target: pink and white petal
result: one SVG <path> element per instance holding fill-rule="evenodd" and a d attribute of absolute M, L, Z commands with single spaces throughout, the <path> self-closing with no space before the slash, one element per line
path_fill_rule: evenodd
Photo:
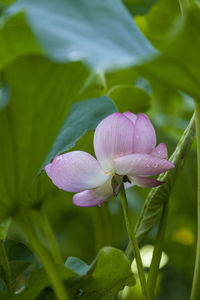
<path fill-rule="evenodd" d="M 48 163 L 50 164 L 46 165 L 45 170 L 48 176 L 50 177 L 50 172 L 52 163 Z"/>
<path fill-rule="evenodd" d="M 49 168 L 49 164 L 45 169 L 48 175 L 51 179 L 54 184 L 61 189 L 71 192 L 80 192 L 87 189 L 92 189 L 97 187 L 101 185 L 108 180 L 109 176 L 103 171 L 97 160 L 88 153 L 81 151 L 72 151 L 56 157 Z"/>
<path fill-rule="evenodd" d="M 134 136 L 133 153 L 151 153 L 154 148 L 155 148 L 156 144 L 156 136 L 154 128 L 151 122 L 148 117 L 144 114 L 140 113 L 137 117 L 135 124 L 134 131 Z"/>
<path fill-rule="evenodd" d="M 134 181 L 135 185 L 145 188 L 151 188 L 156 187 L 163 184 L 165 182 L 159 181 L 153 178 L 149 178 L 140 176 L 134 176 Z"/>
<path fill-rule="evenodd" d="M 108 181 L 101 186 L 95 189 L 83 191 L 83 192 L 75 194 L 73 198 L 73 202 L 76 206 L 87 207 L 99 206 L 103 204 L 102 203 L 108 200 L 113 194 L 113 192 L 111 184 L 111 177 Z"/>
<path fill-rule="evenodd" d="M 124 115 L 134 123 L 132 124 L 135 124 L 137 117 L 138 116 L 134 114 L 129 111 L 127 111 L 122 114 Z"/>
<path fill-rule="evenodd" d="M 174 164 L 167 160 L 152 155 L 144 154 L 129 154 L 129 155 L 115 159 L 114 162 L 116 173 L 120 175 L 137 176 L 147 176 L 156 175 L 171 169 L 174 168 Z"/>
<path fill-rule="evenodd" d="M 122 113 L 117 112 L 110 115 L 102 121 L 97 127 L 95 131 L 94 138 L 94 147 L 97 159 L 101 165 L 103 169 L 111 172 L 114 170 L 113 161 L 114 158 L 126 155 L 132 153 L 133 145 L 133 133 L 134 127 L 132 122 L 126 117 Z"/>
<path fill-rule="evenodd" d="M 161 143 L 155 148 L 154 148 L 151 154 L 151 155 L 159 157 L 164 159 L 168 159 L 168 153 L 167 148 L 165 143 Z"/>

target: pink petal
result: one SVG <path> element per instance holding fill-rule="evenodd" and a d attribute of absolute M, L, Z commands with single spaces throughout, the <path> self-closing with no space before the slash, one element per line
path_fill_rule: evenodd
<path fill-rule="evenodd" d="M 134 123 L 132 124 L 135 124 L 137 117 L 138 116 L 134 114 L 129 111 L 127 111 L 122 114 L 124 115 Z"/>
<path fill-rule="evenodd" d="M 77 206 L 86 207 L 99 206 L 104 202 L 106 201 L 112 196 L 113 192 L 111 184 L 111 177 L 108 181 L 101 186 L 95 189 L 83 191 L 83 192 L 75 194 L 73 198 L 73 203 Z"/>
<path fill-rule="evenodd" d="M 151 154 L 151 155 L 159 157 L 164 159 L 168 159 L 168 153 L 167 148 L 165 143 L 161 143 L 155 148 L 154 148 Z"/>
<path fill-rule="evenodd" d="M 55 158 L 53 162 L 50 166 L 48 164 L 45 169 L 48 175 L 51 179 L 54 184 L 61 189 L 71 192 L 79 192 L 88 189 L 92 189 L 97 187 L 103 184 L 108 178 L 108 177 L 102 169 L 99 164 L 97 160 L 89 154 L 85 152 L 79 151 L 72 151 L 59 156 Z"/>
<path fill-rule="evenodd" d="M 169 161 L 165 159 L 162 159 L 152 155 L 144 154 L 132 154 L 122 157 L 118 158 L 114 160 L 114 164 L 116 169 L 116 173 L 120 175 L 130 175 L 135 176 L 142 175 L 147 176 L 156 175 L 160 173 L 164 172 L 170 169 L 174 168 L 174 164 Z"/>
<path fill-rule="evenodd" d="M 153 149 L 156 145 L 156 137 L 154 128 L 148 117 L 144 114 L 140 113 L 137 118 L 134 129 L 134 137 L 133 152 L 136 153 L 151 153 Z"/>
<path fill-rule="evenodd" d="M 157 179 L 150 178 L 139 176 L 133 176 L 135 184 L 141 187 L 145 188 L 149 188 L 156 187 L 163 184 L 164 182 L 156 180 Z"/>
<path fill-rule="evenodd" d="M 51 165 L 53 164 L 49 163 L 45 168 L 45 170 L 48 176 L 50 177 L 50 175 Z"/>
<path fill-rule="evenodd" d="M 122 156 L 132 153 L 133 145 L 133 133 L 134 127 L 132 122 L 126 117 L 122 113 L 117 112 L 110 115 L 102 121 L 97 127 L 95 131 L 94 140 L 94 147 L 97 159 L 101 165 L 104 170 L 113 171 L 114 168 L 113 163 L 113 159 Z"/>

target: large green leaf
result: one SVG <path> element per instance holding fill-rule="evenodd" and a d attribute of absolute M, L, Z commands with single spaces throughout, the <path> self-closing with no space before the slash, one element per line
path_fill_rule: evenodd
<path fill-rule="evenodd" d="M 29 53 L 29 54 L 40 53 L 41 51 L 30 29 L 25 22 L 23 13 L 19 13 L 19 14 L 12 16 L 4 22 L 4 23 L 0 28 L 0 70 L 13 60 L 19 57 Z"/>
<path fill-rule="evenodd" d="M 4 109 L 0 111 L 0 140 L 4 142 L 0 148 L 0 162 L 1 166 L 0 170 L 1 210 L 0 217 L 3 218 L 15 212 L 20 203 L 24 202 L 33 180 L 41 166 L 51 147 L 55 138 L 64 122 L 67 112 L 83 85 L 88 75 L 88 71 L 79 63 L 64 64 L 64 65 L 53 63 L 44 58 L 38 56 L 22 58 L 10 65 L 4 72 L 4 80 L 10 87 L 11 91 L 11 95 L 9 103 Z"/>
<path fill-rule="evenodd" d="M 173 27 L 173 39 L 171 36 L 169 46 L 167 46 L 162 55 L 161 55 L 150 62 L 143 65 L 140 69 L 144 75 L 151 79 L 155 81 L 156 80 L 164 82 L 166 84 L 170 85 L 174 88 L 179 89 L 192 96 L 198 98 L 200 97 L 200 59 L 199 61 L 200 45 L 199 33 L 200 27 L 200 7 L 196 4 L 193 3 L 187 13 L 186 18 L 179 19 Z"/>
<path fill-rule="evenodd" d="M 8 11 L 9 14 L 14 14 L 24 10 L 27 22 L 44 52 L 57 61 L 84 61 L 96 69 L 104 69 L 121 67 L 136 64 L 142 59 L 146 58 L 155 53 L 155 51 L 151 44 L 146 39 L 140 31 L 123 5 L 120 0 L 98 0 L 94 1 L 88 0 L 83 1 L 79 0 L 74 1 L 68 0 L 35 0 L 18 0 Z"/>
<path fill-rule="evenodd" d="M 149 108 L 150 106 L 150 95 L 143 90 L 139 88 L 129 85 L 117 85 L 119 86 L 115 86 L 108 91 L 108 94 L 110 98 L 114 101 L 117 106 L 119 111 L 121 112 L 128 111 L 126 110 L 132 111 L 135 113 L 143 112 Z"/>
<path fill-rule="evenodd" d="M 194 114 L 188 126 L 184 132 L 175 150 L 169 159 L 176 165 L 174 169 L 162 174 L 157 179 L 166 183 L 151 190 L 149 194 L 146 199 L 144 206 L 137 223 L 135 229 L 137 238 L 140 243 L 143 240 L 154 225 L 157 221 L 160 215 L 164 202 L 169 200 L 170 194 L 173 186 L 175 182 L 176 178 L 186 159 L 191 147 L 195 134 L 195 121 Z M 127 250 L 129 256 L 131 252 L 130 244 Z"/>
<path fill-rule="evenodd" d="M 161 0 L 156 3 L 148 13 L 142 16 L 137 16 L 135 19 L 136 22 L 145 35 L 151 42 L 154 45 L 159 48 L 162 48 L 166 42 L 169 32 L 170 29 L 177 16 L 181 14 L 180 8 L 179 1 L 169 0 Z"/>
<path fill-rule="evenodd" d="M 86 100 L 82 102 L 78 102 L 72 105 L 71 109 L 70 109 L 65 122 L 58 136 L 57 137 L 55 142 L 51 149 L 49 154 L 43 165 L 43 168 L 47 164 L 57 155 L 71 148 L 75 145 L 76 141 L 78 140 L 87 132 L 95 129 L 99 122 L 104 118 L 113 112 L 118 111 L 112 100 L 105 96 L 94 99 Z"/>
<path fill-rule="evenodd" d="M 135 280 L 129 264 L 128 260 L 122 251 L 118 249 L 110 247 L 105 247 L 99 251 L 98 255 L 94 262 L 91 264 L 91 268 L 89 270 L 81 280 L 77 280 L 77 284 L 74 283 L 70 292 L 71 292 L 73 296 L 77 295 L 81 288 L 81 299 L 92 299 L 90 300 L 105 299 L 102 297 L 110 296 L 115 293 L 122 289 L 126 284 L 131 286 L 135 284 Z"/>

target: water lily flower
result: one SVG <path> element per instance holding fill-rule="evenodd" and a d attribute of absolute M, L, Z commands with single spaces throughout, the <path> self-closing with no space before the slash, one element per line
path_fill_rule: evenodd
<path fill-rule="evenodd" d="M 117 112 L 110 115 L 100 122 L 95 131 L 94 136 L 94 148 L 97 160 L 88 153 L 81 151 L 73 151 L 55 157 L 52 163 L 48 164 L 45 168 L 46 173 L 57 187 L 66 191 L 76 193 L 73 198 L 73 203 L 78 206 L 83 206 L 87 207 L 100 205 L 114 194 L 115 195 L 119 192 L 121 184 L 125 184 L 126 188 L 135 185 L 146 188 L 152 188 L 164 183 L 148 176 L 153 176 L 174 168 L 174 164 L 168 161 L 168 155 L 166 146 L 163 142 L 156 147 L 156 136 L 154 128 L 148 117 L 142 113 L 136 115 L 128 111 L 124 113 Z"/>

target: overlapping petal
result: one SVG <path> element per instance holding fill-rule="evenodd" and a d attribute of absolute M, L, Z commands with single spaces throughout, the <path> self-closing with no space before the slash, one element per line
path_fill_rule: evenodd
<path fill-rule="evenodd" d="M 157 179 L 146 177 L 138 176 L 134 176 L 133 179 L 135 184 L 138 186 L 145 188 L 151 188 L 156 187 L 164 183 L 164 182 L 156 180 Z"/>
<path fill-rule="evenodd" d="M 161 143 L 156 147 L 154 148 L 151 154 L 158 157 L 165 159 L 168 159 L 168 153 L 167 148 L 165 143 Z"/>
<path fill-rule="evenodd" d="M 154 128 L 151 122 L 148 117 L 144 114 L 140 113 L 137 117 L 134 128 L 134 136 L 133 153 L 151 153 L 154 148 L 155 148 L 156 144 L 156 136 Z"/>
<path fill-rule="evenodd" d="M 123 156 L 132 153 L 133 145 L 133 134 L 134 126 L 131 120 L 130 120 L 125 116 L 118 112 L 113 114 L 112 114 L 103 120 L 97 127 L 95 131 L 94 140 L 94 147 L 97 158 L 103 169 L 111 172 L 114 170 L 113 161 L 114 158 Z"/>
<path fill-rule="evenodd" d="M 80 192 L 86 190 L 95 188 L 103 184 L 107 181 L 109 177 L 103 170 L 99 164 L 97 160 L 88 153 L 81 151 L 72 151 L 59 156 L 55 158 L 52 164 L 47 165 L 45 169 L 48 175 L 51 179 L 54 184 L 61 189 L 71 192 Z"/>
<path fill-rule="evenodd" d="M 122 114 L 124 115 L 129 119 L 131 120 L 133 124 L 135 124 L 137 117 L 138 116 L 134 114 L 129 111 L 127 111 Z"/>
<path fill-rule="evenodd" d="M 156 175 L 166 171 L 170 169 L 174 168 L 174 164 L 167 160 L 151 155 L 145 154 L 141 154 L 137 153 L 139 154 L 130 154 L 123 157 L 116 158 L 114 161 L 115 169 L 116 169 L 116 173 L 120 175 L 124 175 L 124 174 L 132 176 L 141 176 L 139 175 L 147 176 Z"/>
<path fill-rule="evenodd" d="M 90 190 L 86 190 L 82 192 L 75 194 L 73 198 L 73 203 L 77 206 L 86 207 L 90 207 L 95 206 L 102 205 L 102 203 L 106 201 L 112 196 L 113 192 L 111 184 L 111 178 L 109 178 L 103 185 L 97 188 Z"/>

